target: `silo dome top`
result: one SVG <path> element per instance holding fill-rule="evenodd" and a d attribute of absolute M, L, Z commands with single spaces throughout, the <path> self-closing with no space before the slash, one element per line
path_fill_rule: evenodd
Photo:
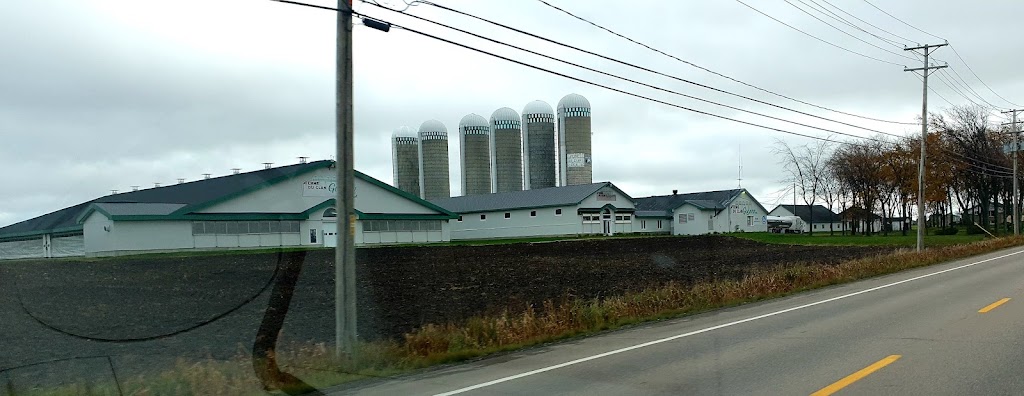
<path fill-rule="evenodd" d="M 524 107 L 523 112 L 523 116 L 530 114 L 536 114 L 553 115 L 554 113 L 552 108 L 547 102 L 540 100 L 535 100 L 530 102 Z"/>
<path fill-rule="evenodd" d="M 422 123 L 419 129 L 419 133 L 425 133 L 429 132 L 434 133 L 447 133 L 447 130 L 443 123 L 439 121 L 431 119 Z"/>
<path fill-rule="evenodd" d="M 483 117 L 475 113 L 471 113 L 463 117 L 459 124 L 460 131 L 461 130 L 466 127 L 488 127 L 488 121 Z"/>
<path fill-rule="evenodd" d="M 591 106 L 589 101 L 583 96 L 578 94 L 572 93 L 564 97 L 559 101 L 557 106 L 559 110 L 567 108 L 583 108 L 590 109 Z"/>
<path fill-rule="evenodd" d="M 407 126 L 400 126 L 394 130 L 392 137 L 394 138 L 403 137 L 410 137 L 414 138 L 417 137 L 417 133 L 411 128 Z"/>
<path fill-rule="evenodd" d="M 520 121 L 519 114 L 512 109 L 508 107 L 504 107 L 496 110 L 492 113 L 491 118 L 491 122 L 500 121 Z"/>

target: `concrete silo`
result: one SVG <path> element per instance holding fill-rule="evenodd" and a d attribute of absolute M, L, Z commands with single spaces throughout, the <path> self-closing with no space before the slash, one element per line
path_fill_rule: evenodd
<path fill-rule="evenodd" d="M 487 194 L 491 192 L 490 130 L 487 120 L 481 116 L 474 113 L 464 116 L 461 120 L 459 126 L 461 178 L 462 195 L 472 195 Z"/>
<path fill-rule="evenodd" d="M 519 116 L 512 108 L 504 107 L 493 112 L 490 119 L 492 179 L 492 192 L 499 192 L 521 191 L 523 187 L 523 173 L 521 121 Z"/>
<path fill-rule="evenodd" d="M 450 197 L 449 157 L 448 136 L 446 126 L 437 120 L 428 120 L 421 125 L 418 132 L 420 161 L 420 196 L 426 200 Z"/>
<path fill-rule="evenodd" d="M 559 168 L 560 186 L 590 184 L 593 178 L 592 172 L 591 127 L 591 107 L 589 101 L 581 95 L 575 94 L 569 94 L 562 98 L 557 104 L 559 155 Z"/>
<path fill-rule="evenodd" d="M 417 196 L 420 196 L 420 167 L 419 140 L 415 131 L 407 126 L 403 126 L 396 129 L 392 135 L 393 183 L 396 188 Z"/>
<path fill-rule="evenodd" d="M 522 116 L 523 150 L 524 189 L 534 189 L 555 187 L 557 178 L 556 170 L 555 133 L 554 112 L 549 104 L 540 100 L 536 100 L 527 104 L 524 108 Z"/>

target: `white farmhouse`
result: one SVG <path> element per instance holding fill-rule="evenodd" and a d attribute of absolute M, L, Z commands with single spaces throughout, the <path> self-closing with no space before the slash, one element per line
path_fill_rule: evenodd
<path fill-rule="evenodd" d="M 768 213 L 763 206 L 744 189 L 728 190 L 679 194 L 676 190 L 670 195 L 645 197 L 636 199 L 636 218 L 641 224 L 641 229 L 653 232 L 665 232 L 674 235 L 695 235 L 713 233 L 742 232 L 767 232 L 766 217 Z"/>

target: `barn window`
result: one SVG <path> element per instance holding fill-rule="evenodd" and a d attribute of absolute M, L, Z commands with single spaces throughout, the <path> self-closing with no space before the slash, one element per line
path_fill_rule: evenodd
<path fill-rule="evenodd" d="M 747 216 L 747 226 L 753 226 L 753 216 Z"/>
<path fill-rule="evenodd" d="M 537 216 L 537 212 L 535 211 L 531 211 L 530 213 L 530 217 L 535 217 Z"/>
<path fill-rule="evenodd" d="M 457 220 L 458 222 L 462 222 L 463 220 L 463 216 L 459 215 Z"/>
<path fill-rule="evenodd" d="M 486 220 L 486 214 L 481 214 L 480 216 L 480 220 L 482 221 Z"/>
<path fill-rule="evenodd" d="M 327 218 L 332 218 L 337 217 L 337 212 L 335 208 L 327 208 L 323 213 L 322 217 Z"/>
<path fill-rule="evenodd" d="M 556 209 L 555 211 L 555 215 L 557 216 L 561 216 L 562 214 L 562 209 Z"/>
<path fill-rule="evenodd" d="M 641 222 L 641 229 L 646 229 L 646 223 L 643 219 Z"/>
<path fill-rule="evenodd" d="M 504 214 L 504 218 L 506 219 L 510 219 L 511 215 L 510 212 L 505 212 Z"/>
<path fill-rule="evenodd" d="M 662 228 L 662 222 L 663 221 L 659 220 L 657 222 L 657 228 Z"/>

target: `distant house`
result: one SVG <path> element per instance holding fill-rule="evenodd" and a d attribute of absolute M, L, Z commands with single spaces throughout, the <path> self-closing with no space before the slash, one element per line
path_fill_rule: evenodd
<path fill-rule="evenodd" d="M 846 230 L 861 233 L 870 227 L 870 232 L 880 232 L 882 228 L 882 217 L 876 214 L 869 212 L 862 208 L 856 207 L 852 207 L 840 212 L 839 216 Z"/>
<path fill-rule="evenodd" d="M 636 218 L 641 224 L 639 231 L 656 232 L 665 232 L 674 235 L 696 235 L 712 233 L 739 232 L 767 232 L 767 210 L 744 189 L 727 190 L 679 194 L 674 191 L 672 195 L 644 197 L 636 199 Z M 656 224 L 657 228 L 647 227 Z"/>
<path fill-rule="evenodd" d="M 816 232 L 833 230 L 838 231 L 843 231 L 843 222 L 838 215 L 822 205 L 779 205 L 768 214 L 772 216 L 796 216 L 803 220 L 803 227 L 802 232 L 806 233 L 811 231 Z"/>

